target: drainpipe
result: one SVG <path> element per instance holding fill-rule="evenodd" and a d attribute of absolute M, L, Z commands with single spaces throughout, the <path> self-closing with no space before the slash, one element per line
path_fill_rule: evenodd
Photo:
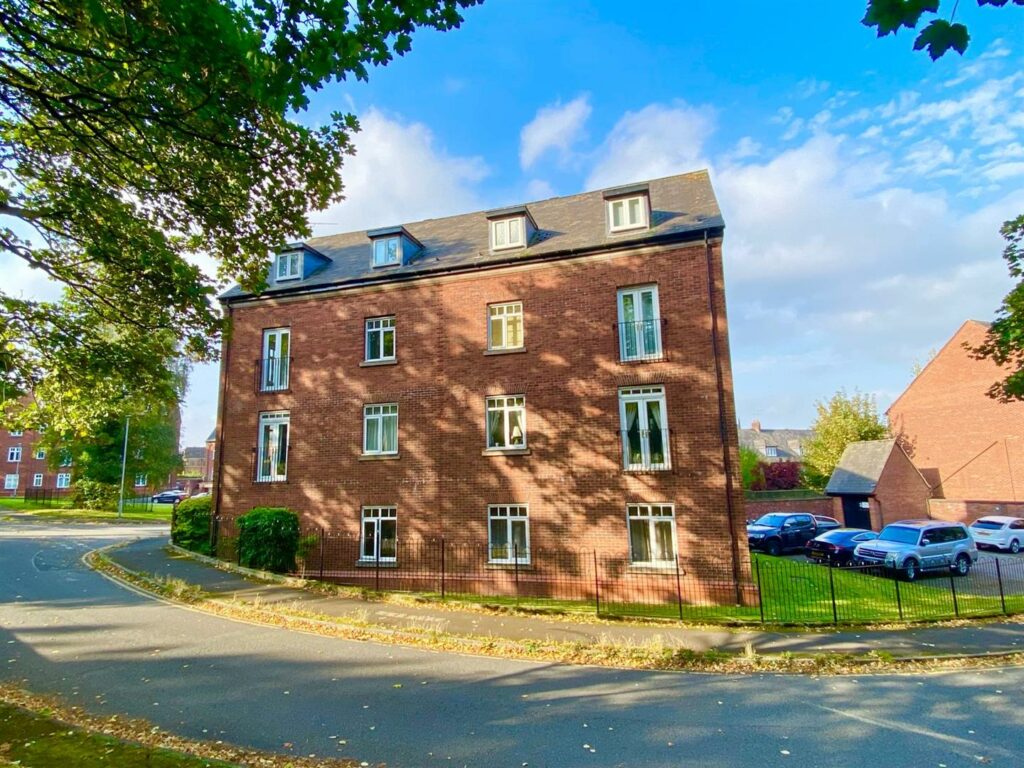
<path fill-rule="evenodd" d="M 215 445 L 215 464 L 213 502 L 210 544 L 215 555 L 219 535 L 219 519 L 222 488 L 225 421 L 224 417 L 226 393 L 227 374 L 230 362 L 230 334 L 232 330 L 232 311 L 230 305 L 222 304 L 226 315 L 222 335 L 222 348 L 219 395 L 217 414 L 217 437 Z"/>
<path fill-rule="evenodd" d="M 704 239 L 708 286 L 708 303 L 711 320 L 711 340 L 714 360 L 718 403 L 719 431 L 722 448 L 722 458 L 725 477 L 726 504 L 730 541 L 732 553 L 732 568 L 736 600 L 741 603 L 739 561 L 740 555 L 735 526 L 733 471 L 728 439 L 728 425 L 726 417 L 726 399 L 724 385 L 724 378 L 719 341 L 718 310 L 715 298 L 715 274 L 713 268 L 712 253 L 707 230 L 704 230 Z"/>

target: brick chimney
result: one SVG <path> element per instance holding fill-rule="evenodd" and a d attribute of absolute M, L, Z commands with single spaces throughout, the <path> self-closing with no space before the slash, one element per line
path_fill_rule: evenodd
<path fill-rule="evenodd" d="M 751 429 L 757 432 L 762 432 L 761 423 L 758 419 L 754 419 L 751 424 Z"/>

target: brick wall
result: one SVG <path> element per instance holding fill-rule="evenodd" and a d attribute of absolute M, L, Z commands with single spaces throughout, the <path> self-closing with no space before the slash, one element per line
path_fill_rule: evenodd
<path fill-rule="evenodd" d="M 745 516 L 747 520 L 752 520 L 769 513 L 781 511 L 792 512 L 803 512 L 815 515 L 831 516 L 841 520 L 841 505 L 838 498 L 821 497 L 789 500 L 745 500 Z"/>
<path fill-rule="evenodd" d="M 39 432 L 26 431 L 20 436 L 12 436 L 8 430 L 0 430 L 0 497 L 23 496 L 26 489 L 39 488 L 56 491 L 56 479 L 58 472 L 50 470 L 47 458 L 37 459 L 35 451 L 40 438 Z M 21 447 L 21 462 L 8 462 L 9 449 L 16 446 Z M 18 475 L 18 484 L 16 490 L 4 489 L 6 475 Z M 42 485 L 38 486 L 33 485 L 36 474 L 42 475 Z M 61 468 L 59 472 L 71 472 L 71 468 Z"/>
<path fill-rule="evenodd" d="M 897 444 L 891 452 L 877 483 L 874 496 L 869 500 L 872 526 L 876 531 L 888 524 L 899 520 L 927 518 L 928 514 L 928 501 L 930 494 L 930 487 L 906 454 Z"/>
<path fill-rule="evenodd" d="M 985 394 L 992 384 L 1005 376 L 1005 372 L 989 360 L 975 360 L 963 345 L 976 346 L 984 340 L 987 328 L 983 323 L 968 320 L 891 407 L 888 412 L 892 433 L 900 437 L 916 465 L 934 488 L 935 498 L 985 500 L 1024 500 L 1024 402 L 1000 403 Z"/>
<path fill-rule="evenodd" d="M 487 543 L 487 504 L 528 503 L 532 551 L 593 549 L 628 558 L 627 502 L 674 502 L 679 549 L 683 565 L 690 573 L 731 571 L 734 560 L 743 578 L 749 573 L 745 535 L 719 241 L 712 241 L 711 253 L 725 394 L 726 443 L 733 475 L 732 520 L 728 511 L 708 297 L 708 277 L 704 244 L 612 254 L 294 299 L 265 300 L 231 308 L 233 328 L 223 357 L 220 449 L 215 494 L 229 534 L 232 519 L 258 505 L 289 506 L 308 524 L 358 535 L 362 505 L 396 505 L 401 542 L 444 536 L 450 540 Z M 642 474 L 622 470 L 618 387 L 663 384 L 666 394 L 672 470 Z M 619 363 L 616 289 L 650 283 L 658 284 L 666 360 L 652 363 Z M 485 445 L 485 397 L 503 394 L 526 395 L 528 456 L 482 456 Z M 253 483 L 258 414 L 288 409 L 292 423 L 287 483 Z M 256 394 L 254 376 L 264 328 L 290 326 L 293 361 L 289 391 Z M 361 458 L 363 404 L 399 403 L 399 458 L 369 461 Z M 525 317 L 525 352 L 485 355 L 487 304 L 522 300 Z M 394 314 L 397 328 L 397 365 L 362 367 L 364 318 Z"/>
<path fill-rule="evenodd" d="M 991 515 L 1002 515 L 1024 517 L 1024 502 L 960 501 L 962 500 L 932 499 L 929 503 L 929 516 L 935 519 L 947 521 L 969 523 L 981 517 Z"/>

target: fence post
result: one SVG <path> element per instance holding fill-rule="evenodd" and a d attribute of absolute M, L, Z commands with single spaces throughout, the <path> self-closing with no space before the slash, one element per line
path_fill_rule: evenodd
<path fill-rule="evenodd" d="M 765 622 L 763 592 L 763 587 L 760 570 L 760 559 L 756 557 L 754 558 L 755 572 L 757 578 L 758 596 L 758 601 L 760 613 L 760 620 L 763 625 Z"/>
<path fill-rule="evenodd" d="M 596 549 L 593 552 L 594 575 L 595 597 L 595 615 L 600 615 L 600 598 L 599 583 L 598 560 Z"/>
<path fill-rule="evenodd" d="M 1005 616 L 1007 613 L 1004 586 L 1001 574 L 1000 562 L 999 558 L 995 558 L 996 569 L 1001 603 L 1002 611 Z"/>
<path fill-rule="evenodd" d="M 957 618 L 959 617 L 958 600 L 953 573 L 951 572 L 949 576 L 952 599 L 953 599 L 954 614 Z"/>
<path fill-rule="evenodd" d="M 323 582 L 324 576 L 324 564 L 325 542 L 325 532 L 323 527 L 320 527 L 320 548 L 319 557 L 320 561 L 319 566 L 319 580 Z"/>
<path fill-rule="evenodd" d="M 445 581 L 446 577 L 445 548 L 445 540 L 443 535 L 440 540 L 441 556 L 440 560 L 441 566 L 441 587 L 440 591 L 442 600 L 445 599 L 446 591 L 446 585 Z"/>
<path fill-rule="evenodd" d="M 519 569 L 518 546 L 516 542 L 513 545 L 514 562 L 515 576 L 515 584 L 516 604 L 518 607 L 520 594 L 519 585 Z"/>
<path fill-rule="evenodd" d="M 679 564 L 677 556 L 675 563 L 676 573 L 677 601 L 678 605 L 679 619 L 683 621 L 683 602 L 681 592 L 681 581 Z"/>
<path fill-rule="evenodd" d="M 375 591 L 380 592 L 380 529 L 378 528 L 375 540 Z"/>
<path fill-rule="evenodd" d="M 837 609 L 834 580 L 834 565 L 831 561 L 828 564 L 828 568 L 830 589 L 832 608 L 833 618 L 833 622 L 836 626 L 838 623 Z"/>
<path fill-rule="evenodd" d="M 898 612 L 898 616 L 901 622 L 904 618 L 904 615 L 901 598 L 901 593 L 899 575 L 897 571 L 893 569 L 893 579 L 895 587 L 896 596 Z"/>

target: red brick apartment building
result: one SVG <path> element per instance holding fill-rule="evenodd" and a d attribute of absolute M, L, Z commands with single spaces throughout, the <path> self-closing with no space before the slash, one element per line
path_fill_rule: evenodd
<path fill-rule="evenodd" d="M 1024 402 L 1003 403 L 988 396 L 988 389 L 1007 374 L 992 361 L 974 359 L 969 350 L 985 341 L 988 324 L 971 320 L 964 323 L 887 411 L 891 432 L 900 439 L 914 463 L 932 488 L 931 512 L 933 516 L 957 519 L 969 519 L 995 511 L 992 507 L 1024 501 Z M 1018 511 L 1014 514 L 1024 514 L 1024 505 L 1014 505 Z"/>
<path fill-rule="evenodd" d="M 623 558 L 627 568 L 680 567 L 685 574 L 727 573 L 736 583 L 747 580 L 748 568 L 721 258 L 724 224 L 706 171 L 639 184 L 501 209 L 313 239 L 276 254 L 267 289 L 257 296 L 233 288 L 221 298 L 232 327 L 223 350 L 214 496 L 221 538 L 234 535 L 234 519 L 257 506 L 285 506 L 299 513 L 304 523 L 359 538 L 358 561 L 402 561 L 402 546 L 437 539 L 487 546 L 491 565 L 508 565 L 515 550 L 523 567 L 542 567 L 548 554 L 590 551 Z"/>
<path fill-rule="evenodd" d="M 47 456 L 44 450 L 38 446 L 40 435 L 34 431 L 14 431 L 0 430 L 0 472 L 3 482 L 0 497 L 24 497 L 26 492 L 48 491 L 56 495 L 65 493 L 71 484 L 71 467 L 70 462 L 61 466 L 55 471 L 50 468 Z"/>

